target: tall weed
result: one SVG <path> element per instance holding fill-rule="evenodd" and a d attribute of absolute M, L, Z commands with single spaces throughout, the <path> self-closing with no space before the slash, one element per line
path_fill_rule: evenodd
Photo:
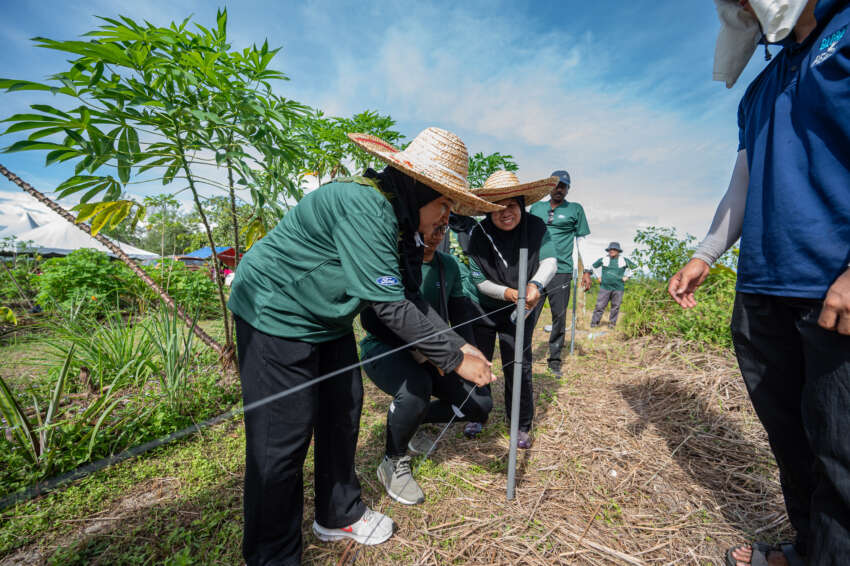
<path fill-rule="evenodd" d="M 125 320 L 120 313 L 112 312 L 100 320 L 88 315 L 84 309 L 73 306 L 55 317 L 48 325 L 52 339 L 47 342 L 59 356 L 66 356 L 70 348 L 76 348 L 76 359 L 82 375 L 89 382 L 84 384 L 92 391 L 99 391 L 119 378 L 115 385 L 120 388 L 130 384 L 139 386 L 146 382 L 156 369 L 153 360 L 155 349 L 146 332 L 131 323 L 131 319 Z"/>
<path fill-rule="evenodd" d="M 186 386 L 193 367 L 194 349 L 194 328 L 197 322 L 197 314 L 194 319 L 191 327 L 187 328 L 177 313 L 173 310 L 161 305 L 160 309 L 150 318 L 145 326 L 145 333 L 157 355 L 159 364 L 158 373 L 162 391 L 171 406 L 180 412 L 185 402 Z"/>

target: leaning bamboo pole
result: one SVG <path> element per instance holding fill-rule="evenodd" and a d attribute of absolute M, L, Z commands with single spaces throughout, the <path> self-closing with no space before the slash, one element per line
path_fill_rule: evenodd
<path fill-rule="evenodd" d="M 230 366 L 233 361 L 233 353 L 232 348 L 226 349 L 199 327 L 181 306 L 143 270 L 113 242 L 101 234 L 93 235 L 88 224 L 76 222 L 76 218 L 67 210 L 42 193 L 0 164 L 0 173 L 17 186 L 66 220 L 104 245 L 119 259 L 124 263 L 152 289 L 163 301 L 169 308 L 173 309 L 194 332 L 202 342 L 217 352 L 223 365 Z"/>

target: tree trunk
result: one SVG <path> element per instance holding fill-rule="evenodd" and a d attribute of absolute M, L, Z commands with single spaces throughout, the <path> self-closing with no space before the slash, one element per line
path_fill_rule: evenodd
<path fill-rule="evenodd" d="M 113 242 L 100 234 L 92 235 L 89 225 L 76 222 L 76 218 L 69 212 L 0 164 L 0 173 L 27 193 L 78 228 L 91 236 L 105 246 L 119 259 L 124 263 L 152 289 L 170 308 L 174 309 L 187 325 L 194 328 L 194 332 L 202 342 L 212 348 L 219 354 L 221 363 L 228 367 L 233 364 L 233 350 L 228 351 L 202 330 L 171 297 Z"/>
<path fill-rule="evenodd" d="M 233 223 L 234 237 L 234 248 L 235 252 L 234 265 L 234 272 L 238 265 L 240 257 L 239 229 L 237 211 L 234 185 L 231 161 L 228 157 L 227 162 L 230 199 L 232 223 Z"/>
<path fill-rule="evenodd" d="M 184 171 L 197 209 L 206 233 L 211 250 L 212 258 L 213 273 L 218 292 L 220 303 L 222 309 L 225 338 L 225 350 L 227 350 L 232 359 L 235 351 L 231 329 L 229 315 L 224 294 L 223 283 L 219 269 L 214 240 L 208 220 L 201 204 L 199 195 L 195 186 L 189 165 L 186 159 L 183 145 L 178 133 L 176 138 Z"/>

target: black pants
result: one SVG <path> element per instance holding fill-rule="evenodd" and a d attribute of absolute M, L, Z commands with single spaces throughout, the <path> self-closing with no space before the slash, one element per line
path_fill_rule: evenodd
<path fill-rule="evenodd" d="M 612 327 L 616 326 L 620 308 L 624 295 L 624 291 L 618 290 L 600 289 L 592 316 L 591 327 L 597 327 L 600 323 L 605 309 L 610 301 L 611 306 L 609 316 L 609 326 Z"/>
<path fill-rule="evenodd" d="M 358 368 L 283 398 L 245 412 L 246 454 L 243 555 L 249 565 L 299 565 L 302 551 L 301 528 L 303 509 L 303 466 L 312 435 L 315 431 L 314 463 L 315 501 L 315 519 L 322 527 L 337 528 L 348 526 L 361 518 L 367 509 L 360 498 L 360 485 L 355 473 L 354 464 L 363 394 L 361 375 Z M 325 343 L 313 344 L 266 335 L 236 317 L 236 329 L 244 406 L 358 361 L 354 334 Z"/>
<path fill-rule="evenodd" d="M 571 292 L 572 275 L 567 273 L 557 273 L 546 287 L 552 318 L 552 328 L 549 338 L 549 353 L 548 364 L 550 368 L 557 370 L 561 368 L 561 356 L 565 341 L 566 321 L 567 313 Z"/>
<path fill-rule="evenodd" d="M 850 560 L 850 337 L 822 329 L 817 324 L 822 301 L 797 299 L 739 293 L 736 298 L 732 322 L 732 332 L 739 364 L 755 410 L 765 428 L 780 471 L 780 478 L 789 519 L 797 531 L 797 550 L 802 554 L 808 554 L 809 565 L 816 566 L 847 564 Z"/>
<path fill-rule="evenodd" d="M 407 452 L 407 446 L 421 423 L 447 423 L 454 416 L 457 421 L 473 421 L 484 422 L 492 408 L 492 399 L 489 392 L 463 379 L 454 372 L 443 375 L 430 363 L 418 364 L 408 351 L 403 351 L 363 365 L 367 375 L 382 391 L 394 397 L 387 414 L 386 454 L 394 458 L 404 456 Z M 368 352 L 371 357 L 391 350 L 389 346 L 381 344 Z M 455 408 L 464 416 L 456 415 Z M 437 399 L 431 400 L 432 395 Z"/>
<path fill-rule="evenodd" d="M 475 324 L 474 329 L 476 343 L 484 355 L 492 361 L 494 355 L 496 339 L 498 335 L 504 377 L 506 417 L 510 419 L 512 404 L 515 338 L 516 326 L 509 320 L 514 309 L 507 309 L 490 315 L 489 319 L 493 324 Z M 539 303 L 537 307 L 525 320 L 521 381 L 519 420 L 519 430 L 527 432 L 531 430 L 534 414 L 534 405 L 532 375 L 532 358 L 533 332 L 543 303 Z M 490 385 L 483 387 L 490 396 Z"/>

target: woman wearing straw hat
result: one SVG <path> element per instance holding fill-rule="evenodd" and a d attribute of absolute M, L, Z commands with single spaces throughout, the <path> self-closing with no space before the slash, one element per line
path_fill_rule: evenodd
<path fill-rule="evenodd" d="M 528 249 L 526 301 L 527 311 L 523 351 L 518 446 L 525 449 L 531 446 L 530 434 L 534 411 L 532 380 L 532 355 L 531 348 L 533 332 L 539 312 L 536 307 L 542 296 L 541 292 L 557 271 L 557 259 L 545 223 L 540 219 L 526 212 L 525 207 L 543 198 L 558 182 L 556 176 L 522 185 L 513 172 L 499 171 L 489 177 L 482 188 L 474 191 L 477 196 L 504 206 L 503 210 L 490 213 L 485 220 L 473 228 L 467 250 L 470 270 L 468 293 L 490 316 L 474 326 L 477 345 L 488 358 L 492 359 L 498 335 L 505 378 L 506 415 L 511 413 L 512 371 L 516 326 L 511 317 L 513 310 L 498 310 L 518 299 L 519 270 L 518 265 L 519 250 L 524 247 Z M 483 423 L 471 422 L 465 426 L 465 433 L 471 437 L 481 432 Z"/>
<path fill-rule="evenodd" d="M 450 208 L 457 203 L 492 211 L 499 208 L 470 194 L 466 181 L 468 157 L 465 145 L 450 132 L 428 127 L 403 152 L 373 136 L 349 133 L 352 142 L 390 165 L 379 173 L 368 169 L 364 176 L 331 182 L 306 195 L 271 232 L 244 255 L 233 283 L 229 306 L 236 317 L 237 342 L 245 413 L 246 449 L 243 554 L 248 564 L 300 564 L 303 503 L 303 465 L 314 431 L 315 505 L 314 534 L 323 541 L 350 538 L 362 544 L 379 544 L 392 536 L 393 520 L 367 508 L 362 500 L 354 463 L 363 393 L 352 320 L 369 305 L 379 320 L 406 343 L 418 340 L 417 349 L 438 367 L 482 386 L 494 380 L 488 360 L 449 328 L 422 300 L 419 291 L 423 253 L 422 238 L 445 226 Z M 333 375 L 313 384 L 317 377 Z"/>

